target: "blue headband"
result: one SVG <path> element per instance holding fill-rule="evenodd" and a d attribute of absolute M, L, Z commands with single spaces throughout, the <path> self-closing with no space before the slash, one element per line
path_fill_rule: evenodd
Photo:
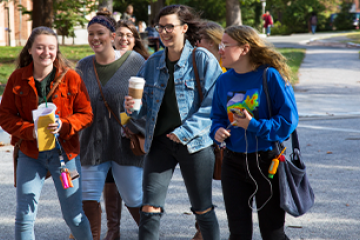
<path fill-rule="evenodd" d="M 115 28 L 112 24 L 106 17 L 100 15 L 98 16 L 93 17 L 91 21 L 88 24 L 87 28 L 91 25 L 95 23 L 101 24 L 102 25 L 108 28 L 111 32 L 115 32 Z"/>

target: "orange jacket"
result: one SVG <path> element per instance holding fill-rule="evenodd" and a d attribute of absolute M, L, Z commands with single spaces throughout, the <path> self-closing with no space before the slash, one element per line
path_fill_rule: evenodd
<path fill-rule="evenodd" d="M 0 126 L 12 136 L 11 143 L 13 146 L 19 139 L 23 139 L 20 150 L 29 157 L 37 159 L 39 152 L 37 146 L 37 142 L 33 135 L 34 127 L 32 111 L 38 107 L 38 96 L 33 75 L 33 62 L 27 66 L 14 71 L 8 81 L 0 105 Z M 57 106 L 56 113 L 60 117 L 62 124 L 59 135 L 59 141 L 67 155 L 68 159 L 72 159 L 80 153 L 80 146 L 78 132 L 92 123 L 93 115 L 88 93 L 85 85 L 79 75 L 73 70 L 69 69 L 62 79 L 60 84 L 51 96 L 53 103 Z M 57 67 L 55 79 L 62 74 Z"/>

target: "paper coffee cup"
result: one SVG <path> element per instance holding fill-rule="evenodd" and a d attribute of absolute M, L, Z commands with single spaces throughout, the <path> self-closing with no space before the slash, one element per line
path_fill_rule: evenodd
<path fill-rule="evenodd" d="M 138 110 L 140 109 L 141 101 L 143 93 L 143 89 L 145 84 L 145 80 L 143 78 L 139 77 L 131 77 L 129 80 L 129 84 L 128 95 L 132 97 L 135 102 L 133 107 L 132 109 L 133 111 Z"/>

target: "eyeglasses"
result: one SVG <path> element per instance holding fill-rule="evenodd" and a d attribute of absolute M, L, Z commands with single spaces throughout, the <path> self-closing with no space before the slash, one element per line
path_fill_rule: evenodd
<path fill-rule="evenodd" d="M 219 45 L 219 51 L 222 50 L 220 51 L 224 51 L 226 47 L 228 47 L 239 46 L 236 44 L 233 45 L 229 44 L 225 44 L 221 42 Z"/>
<path fill-rule="evenodd" d="M 181 25 L 182 24 L 178 25 L 169 24 L 164 26 L 160 25 L 155 26 L 156 31 L 160 33 L 162 33 L 165 28 L 166 33 L 172 33 L 174 29 L 174 27 L 179 26 L 183 26 Z"/>
<path fill-rule="evenodd" d="M 134 37 L 134 35 L 129 33 L 129 34 L 118 33 L 117 36 L 119 36 L 120 38 L 127 37 L 125 38 L 130 39 Z"/>

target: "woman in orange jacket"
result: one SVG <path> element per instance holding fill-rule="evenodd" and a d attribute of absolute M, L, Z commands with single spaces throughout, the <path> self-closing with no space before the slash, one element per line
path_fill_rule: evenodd
<path fill-rule="evenodd" d="M 72 180 L 73 186 L 65 190 L 60 180 L 61 168 L 59 153 L 63 156 L 66 167 L 70 172 L 81 172 L 79 155 L 80 147 L 78 132 L 91 124 L 93 116 L 88 94 L 85 86 L 79 75 L 71 69 L 69 63 L 61 56 L 56 35 L 54 31 L 46 27 L 38 27 L 33 30 L 25 46 L 22 50 L 17 61 L 17 69 L 11 74 L 2 97 L 0 108 L 0 126 L 7 132 L 13 136 L 11 142 L 13 146 L 21 140 L 19 155 L 17 160 L 16 179 L 16 200 L 15 239 L 35 239 L 34 232 L 34 224 L 41 191 L 47 172 L 51 173 L 60 203 L 64 219 L 74 235 L 78 239 L 92 239 L 92 236 L 89 223 L 82 209 L 81 192 L 81 185 L 79 179 Z M 45 132 L 58 135 L 58 140 L 55 148 L 51 147 L 44 151 L 39 151 L 32 113 L 42 102 L 52 102 L 56 107 L 55 113 L 59 118 L 58 122 L 49 124 Z"/>

